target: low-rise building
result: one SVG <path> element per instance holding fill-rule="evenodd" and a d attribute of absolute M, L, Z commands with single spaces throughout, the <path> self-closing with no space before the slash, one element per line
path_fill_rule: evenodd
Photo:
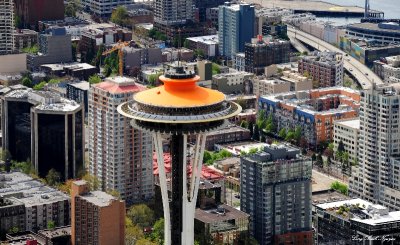
<path fill-rule="evenodd" d="M 162 62 L 166 62 L 177 61 L 179 57 L 181 61 L 192 61 L 194 58 L 194 51 L 186 48 L 175 49 L 177 48 L 164 48 L 162 52 Z"/>
<path fill-rule="evenodd" d="M 317 238 L 317 244 L 346 244 L 353 245 L 363 243 L 373 244 L 384 239 L 389 243 L 400 239 L 399 233 L 400 217 L 400 211 L 389 212 L 388 208 L 358 198 L 354 199 L 333 202 L 321 203 L 315 205 L 316 213 L 314 218 Z"/>
<path fill-rule="evenodd" d="M 324 87 L 341 86 L 343 85 L 344 73 L 343 67 L 344 61 L 342 54 L 334 52 L 315 52 L 311 54 L 313 55 L 306 56 L 300 59 L 298 63 L 298 70 L 300 74 L 307 74 L 311 78 L 318 83 L 318 87 Z"/>
<path fill-rule="evenodd" d="M 129 47 L 125 47 L 123 48 L 122 48 L 124 63 L 124 68 L 127 70 L 137 67 L 141 67 L 142 65 L 149 64 L 155 65 L 162 62 L 162 52 L 160 48 L 139 48 Z"/>
<path fill-rule="evenodd" d="M 91 76 L 98 73 L 99 69 L 95 66 L 91 65 L 87 63 L 83 63 L 73 62 L 74 63 L 48 64 L 44 64 L 40 66 L 40 70 L 51 76 L 58 76 L 60 77 L 65 76 L 69 76 L 82 80 L 88 80 L 90 76 Z"/>
<path fill-rule="evenodd" d="M 253 82 L 254 94 L 258 96 L 265 95 L 281 93 L 293 91 L 297 91 L 308 90 L 312 89 L 313 83 L 312 85 L 312 80 L 298 73 L 289 71 L 283 71 L 283 75 L 279 78 L 269 78 L 264 76 L 254 77 Z"/>
<path fill-rule="evenodd" d="M 400 82 L 400 55 L 396 55 L 398 56 L 393 56 L 384 58 L 385 63 L 381 62 L 383 61 L 378 61 L 381 65 L 382 70 L 382 74 L 380 77 L 387 83 L 393 83 Z M 376 66 L 377 62 L 375 60 L 374 63 L 374 69 Z"/>
<path fill-rule="evenodd" d="M 272 115 L 275 124 L 278 132 L 284 128 L 286 131 L 301 126 L 302 136 L 310 145 L 315 146 L 320 142 L 325 141 L 331 141 L 333 134 L 333 122 L 340 119 L 353 118 L 357 117 L 360 104 L 360 93 L 353 89 L 342 87 L 331 87 L 304 91 L 284 93 L 273 95 L 259 97 L 259 108 L 265 111 L 267 116 Z"/>
<path fill-rule="evenodd" d="M 241 237 L 247 238 L 249 230 L 249 216 L 247 213 L 243 212 L 225 204 L 223 204 L 216 207 L 205 209 L 197 208 L 195 211 L 195 236 L 199 237 L 201 244 L 210 244 L 210 240 L 217 244 L 237 244 Z M 211 237 L 208 241 L 208 237 Z"/>
<path fill-rule="evenodd" d="M 383 44 L 375 40 L 371 39 L 364 39 L 348 36 L 342 36 L 340 39 L 340 48 L 351 56 L 359 61 L 363 64 L 367 66 L 372 67 L 374 61 L 379 59 L 382 57 L 387 57 L 400 55 L 400 44 L 393 43 L 387 44 Z"/>
<path fill-rule="evenodd" d="M 19 231 L 23 231 L 26 229 L 25 216 L 25 206 L 22 202 L 15 198 L 6 198 L 1 195 L 0 198 L 0 237 L 4 237 L 7 232 L 14 228 L 18 229 Z"/>
<path fill-rule="evenodd" d="M 214 150 L 214 146 L 215 144 L 219 144 L 247 140 L 251 139 L 250 130 L 246 129 L 243 128 L 238 126 L 231 125 L 221 130 L 211 132 L 207 134 L 207 138 L 205 148 L 207 150 Z"/>
<path fill-rule="evenodd" d="M 218 39 L 218 35 L 207 35 L 209 36 L 190 37 L 185 39 L 188 41 L 188 48 L 192 49 L 193 50 L 202 50 L 204 57 L 205 58 L 218 56 L 218 43 L 219 45 Z"/>
<path fill-rule="evenodd" d="M 18 172 L 0 174 L 0 186 L 3 186 L 0 190 L 0 196 L 11 200 L 15 203 L 22 203 L 24 207 L 24 224 L 23 226 L 20 218 L 18 223 L 23 227 L 16 227 L 21 231 L 35 231 L 47 228 L 49 223 L 54 222 L 55 226 L 65 226 L 70 224 L 70 200 L 69 196 L 57 190 L 45 185 L 39 181 L 33 179 L 28 175 Z M 23 211 L 18 209 L 15 214 L 21 213 Z"/>
<path fill-rule="evenodd" d="M 38 34 L 36 31 L 28 29 L 18 29 L 14 31 L 14 40 L 15 50 L 22 51 L 24 48 L 31 47 L 37 44 L 38 42 Z"/>
<path fill-rule="evenodd" d="M 241 71 L 245 71 L 245 53 L 240 52 L 233 55 L 233 68 L 236 70 Z"/>
<path fill-rule="evenodd" d="M 67 63 L 73 61 L 72 52 L 72 48 L 71 37 L 66 31 L 64 27 L 55 27 L 50 29 L 39 35 L 39 53 L 35 54 L 27 54 L 27 65 L 29 70 L 33 71 L 37 70 L 40 66 L 44 64 L 59 63 Z"/>
<path fill-rule="evenodd" d="M 250 80 L 253 76 L 254 75 L 248 72 L 243 72 L 235 71 L 233 72 L 217 74 L 212 77 L 212 89 L 213 89 L 217 90 L 226 94 L 241 94 L 245 93 L 246 82 L 248 84 Z"/>
<path fill-rule="evenodd" d="M 334 121 L 334 131 L 333 135 L 334 151 L 337 151 L 339 143 L 342 142 L 344 147 L 344 151 L 349 153 L 349 159 L 352 163 L 357 160 L 358 140 L 358 136 L 360 128 L 360 121 L 359 117 L 354 119 L 350 119 L 340 120 Z"/>

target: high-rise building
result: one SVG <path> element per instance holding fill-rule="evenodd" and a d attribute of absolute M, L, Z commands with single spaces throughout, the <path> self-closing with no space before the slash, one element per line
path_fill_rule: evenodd
<path fill-rule="evenodd" d="M 188 21 L 193 21 L 193 0 L 154 0 L 154 22 L 163 25 L 180 25 L 184 24 Z"/>
<path fill-rule="evenodd" d="M 133 4 L 135 2 L 132 0 L 82 0 L 81 3 L 82 7 L 93 12 L 94 13 L 102 17 L 106 17 L 111 15 L 114 8 L 115 8 L 121 5 Z"/>
<path fill-rule="evenodd" d="M 64 20 L 64 0 L 14 0 L 15 4 L 15 13 L 19 18 L 21 22 L 20 24 L 25 28 L 34 29 L 38 29 L 38 21 L 47 20 L 45 21 L 56 20 Z"/>
<path fill-rule="evenodd" d="M 236 52 L 244 52 L 245 43 L 250 41 L 254 36 L 254 23 L 255 15 L 254 6 L 247 4 L 234 4 L 226 3 L 223 5 L 219 6 L 219 11 L 218 24 L 219 54 L 231 58 Z"/>
<path fill-rule="evenodd" d="M 136 83 L 135 80 L 123 77 L 116 77 L 112 78 L 108 78 L 104 81 L 91 87 L 89 91 L 89 172 L 99 179 L 103 190 L 117 190 L 121 195 L 121 197 L 129 203 L 134 203 L 143 201 L 153 198 L 153 189 L 154 179 L 152 171 L 152 158 L 153 146 L 150 134 L 134 129 L 130 126 L 130 120 L 121 115 L 117 111 L 117 106 L 122 103 L 128 101 L 137 92 L 145 90 L 145 87 Z"/>
<path fill-rule="evenodd" d="M 0 39 L 0 55 L 12 53 L 14 49 L 14 40 L 13 36 L 14 26 L 14 13 L 13 0 L 0 0 L 0 34 L 1 32 Z"/>
<path fill-rule="evenodd" d="M 3 139 L 3 147 L 10 152 L 12 159 L 18 161 L 31 161 L 40 177 L 45 177 L 50 169 L 54 169 L 60 173 L 62 179 L 76 178 L 84 167 L 84 154 L 83 113 L 82 106 L 73 101 L 62 98 L 60 96 L 48 91 L 34 91 L 23 86 L 13 86 L 10 91 L 2 96 L 2 119 Z"/>
<path fill-rule="evenodd" d="M 311 219 L 311 176 L 312 164 L 311 159 L 301 156 L 299 149 L 283 145 L 267 145 L 263 150 L 255 154 L 243 157 L 241 161 L 241 210 L 250 215 L 250 230 L 251 234 L 261 245 L 272 244 L 312 244 L 313 238 Z"/>
<path fill-rule="evenodd" d="M 102 191 L 89 191 L 89 184 L 83 180 L 81 180 L 72 182 L 71 195 L 71 237 L 72 245 L 106 245 L 110 244 L 121 245 L 125 245 L 125 202 L 118 199 Z"/>
<path fill-rule="evenodd" d="M 301 58 L 298 63 L 298 69 L 299 73 L 304 74 L 308 74 L 313 80 L 317 81 L 320 87 L 342 86 L 343 84 L 344 73 L 343 66 L 344 62 L 343 55 L 335 52 L 314 52 L 312 55 Z"/>
<path fill-rule="evenodd" d="M 265 70 L 265 67 L 275 64 L 286 63 L 290 61 L 290 42 L 282 40 L 271 40 L 268 38 L 263 38 L 260 34 L 257 39 L 252 39 L 252 41 L 245 44 L 244 50 L 245 54 L 245 71 L 254 73 L 258 75 L 263 74 Z"/>
<path fill-rule="evenodd" d="M 360 125 L 358 145 L 358 167 L 353 170 L 352 176 L 349 182 L 350 195 L 356 197 L 361 197 L 365 200 L 383 205 L 393 210 L 397 210 L 400 205 L 400 173 L 399 175 L 400 161 L 399 155 L 400 149 L 400 123 L 399 119 L 400 115 L 399 105 L 400 97 L 400 83 L 390 85 L 384 85 L 380 86 L 374 85 L 370 88 L 361 92 L 360 119 Z"/>

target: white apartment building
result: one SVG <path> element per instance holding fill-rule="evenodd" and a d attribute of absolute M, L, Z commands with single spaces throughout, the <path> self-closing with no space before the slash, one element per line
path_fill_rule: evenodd
<path fill-rule="evenodd" d="M 357 158 L 358 142 L 358 137 L 360 126 L 360 119 L 345 119 L 343 120 L 338 120 L 334 121 L 334 133 L 333 137 L 334 143 L 334 151 L 337 151 L 339 142 L 342 142 L 344 147 L 345 152 L 349 152 L 349 159 L 352 164 Z"/>
<path fill-rule="evenodd" d="M 13 29 L 14 31 L 14 9 L 13 0 L 0 0 L 0 55 L 4 54 L 8 54 L 13 52 L 14 46 Z"/>
<path fill-rule="evenodd" d="M 361 92 L 360 115 L 360 126 L 358 146 L 358 159 L 359 165 L 355 170 L 349 182 L 350 195 L 356 197 L 361 197 L 372 202 L 381 204 L 393 210 L 397 210 L 400 205 L 400 191 L 399 187 L 400 171 L 400 163 L 399 159 L 400 153 L 400 83 L 395 84 L 378 86 L 374 85 L 369 89 Z"/>
<path fill-rule="evenodd" d="M 187 20 L 193 20 L 194 8 L 192 0 L 154 0 L 154 22 L 164 25 L 176 25 L 185 24 Z"/>
<path fill-rule="evenodd" d="M 106 16 L 111 15 L 113 8 L 115 8 L 119 6 L 120 5 L 132 4 L 135 2 L 132 0 L 81 0 L 81 4 L 84 8 L 88 8 L 96 14 L 102 16 Z"/>
<path fill-rule="evenodd" d="M 279 78 L 275 78 L 257 77 L 253 79 L 253 88 L 254 94 L 258 96 L 282 93 L 293 91 L 299 91 L 308 90 L 312 89 L 312 80 L 298 73 L 289 71 L 284 71 L 282 76 Z"/>
<path fill-rule="evenodd" d="M 135 80 L 124 77 L 113 77 L 91 87 L 89 91 L 89 172 L 101 181 L 101 186 L 103 191 L 112 190 L 116 190 L 120 193 L 122 198 L 128 203 L 134 203 L 148 200 L 153 197 L 153 186 L 154 184 L 152 155 L 153 149 L 151 134 L 141 132 L 132 128 L 130 124 L 130 120 L 117 112 L 117 107 L 122 103 L 132 99 L 132 96 L 137 92 L 145 90 L 144 86 L 135 83 Z"/>

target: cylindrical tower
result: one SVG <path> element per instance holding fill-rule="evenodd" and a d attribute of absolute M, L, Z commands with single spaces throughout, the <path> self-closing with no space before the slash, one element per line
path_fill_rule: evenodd
<path fill-rule="evenodd" d="M 194 244 L 194 214 L 201 173 L 206 137 L 208 132 L 219 129 L 225 125 L 227 119 L 236 115 L 241 111 L 241 107 L 233 102 L 226 101 L 223 93 L 198 86 L 196 82 L 200 79 L 192 71 L 186 71 L 182 66 L 168 69 L 160 79 L 165 85 L 134 94 L 133 101 L 121 104 L 118 108 L 119 113 L 132 119 L 131 125 L 137 129 L 152 132 L 157 158 L 164 212 L 165 230 L 165 244 L 184 245 Z M 170 135 L 170 150 L 172 166 L 171 181 L 171 199 L 168 195 L 167 182 L 163 157 L 162 134 Z M 195 135 L 196 141 L 193 152 L 193 159 L 189 161 L 187 143 L 188 135 Z M 187 176 L 187 163 L 191 164 L 192 170 L 192 176 Z"/>

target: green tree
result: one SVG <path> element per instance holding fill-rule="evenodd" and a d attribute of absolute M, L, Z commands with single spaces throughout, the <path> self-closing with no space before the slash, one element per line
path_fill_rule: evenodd
<path fill-rule="evenodd" d="M 73 4 L 66 4 L 65 9 L 65 15 L 68 17 L 76 17 L 76 10 Z"/>
<path fill-rule="evenodd" d="M 56 78 L 52 78 L 54 79 L 50 79 L 48 83 L 49 84 L 57 84 L 61 82 L 61 80 Z"/>
<path fill-rule="evenodd" d="M 345 195 L 348 195 L 348 187 L 347 185 L 342 183 L 338 181 L 336 181 L 331 184 L 331 188 L 335 190 L 340 192 Z"/>
<path fill-rule="evenodd" d="M 138 240 L 135 245 L 157 245 L 157 243 L 155 243 L 146 239 L 147 238 L 142 238 Z"/>
<path fill-rule="evenodd" d="M 201 49 L 197 49 L 195 50 L 194 51 L 194 56 L 202 58 L 205 57 L 204 51 Z"/>
<path fill-rule="evenodd" d="M 22 49 L 22 52 L 32 54 L 37 54 L 39 52 L 39 48 L 38 44 L 34 44 L 34 45 L 26 47 Z"/>
<path fill-rule="evenodd" d="M 14 27 L 18 29 L 19 29 L 23 28 L 21 18 L 19 15 L 15 14 L 14 15 Z"/>
<path fill-rule="evenodd" d="M 286 138 L 286 128 L 282 128 L 279 132 L 279 137 L 280 137 L 284 139 Z"/>
<path fill-rule="evenodd" d="M 289 129 L 286 134 L 285 140 L 288 141 L 289 141 L 293 140 L 295 136 L 295 132 L 291 129 Z"/>
<path fill-rule="evenodd" d="M 254 131 L 254 124 L 251 120 L 248 124 L 248 128 L 250 131 L 250 135 L 252 138 Z"/>
<path fill-rule="evenodd" d="M 23 85 L 27 87 L 32 88 L 33 84 L 31 79 L 29 77 L 25 76 L 22 80 L 22 85 Z"/>
<path fill-rule="evenodd" d="M 47 84 L 45 81 L 44 81 L 40 82 L 40 83 L 35 85 L 33 88 L 35 90 L 40 91 L 38 90 L 43 90 L 44 88 Z"/>
<path fill-rule="evenodd" d="M 5 149 L 1 149 L 0 152 L 0 157 L 1 161 L 6 161 L 7 159 L 11 159 L 11 153 L 9 151 Z"/>
<path fill-rule="evenodd" d="M 125 25 L 129 22 L 127 22 L 129 15 L 128 17 L 128 13 L 126 7 L 122 6 L 118 6 L 112 13 L 110 21 L 119 25 Z"/>
<path fill-rule="evenodd" d="M 207 162 L 212 161 L 212 153 L 206 150 L 205 149 L 203 157 L 203 162 L 205 163 L 209 163 Z"/>
<path fill-rule="evenodd" d="M 142 228 L 152 226 L 155 220 L 154 215 L 154 211 L 150 209 L 147 205 L 143 204 L 138 204 L 140 205 L 135 205 L 130 208 L 127 213 L 127 215 L 132 221 L 135 224 Z"/>
<path fill-rule="evenodd" d="M 114 197 L 118 199 L 121 199 L 121 194 L 119 193 L 120 192 L 114 189 L 110 190 L 107 190 L 106 193 L 107 193 Z"/>
<path fill-rule="evenodd" d="M 103 69 L 103 74 L 105 77 L 109 77 L 113 71 L 111 67 L 110 66 L 106 64 Z"/>
<path fill-rule="evenodd" d="M 75 180 L 71 179 L 69 179 L 63 183 L 58 185 L 58 188 L 59 190 L 64 192 L 68 194 L 72 194 L 71 193 L 72 182 Z"/>
<path fill-rule="evenodd" d="M 240 124 L 240 127 L 244 128 L 248 128 L 248 122 L 246 120 L 242 120 Z"/>
<path fill-rule="evenodd" d="M 138 241 L 144 238 L 144 235 L 142 229 L 138 226 L 133 224 L 131 220 L 127 217 L 125 219 L 125 227 L 126 225 L 125 234 L 125 244 L 128 245 L 136 245 Z"/>
<path fill-rule="evenodd" d="M 215 75 L 221 73 L 220 66 L 218 64 L 214 63 L 212 63 L 212 75 Z"/>
<path fill-rule="evenodd" d="M 97 75 L 93 75 L 89 77 L 88 82 L 91 84 L 96 84 L 101 82 L 103 80 Z"/>
<path fill-rule="evenodd" d="M 100 182 L 97 177 L 88 173 L 86 173 L 86 174 L 82 176 L 82 179 L 88 182 L 89 186 L 89 188 L 91 191 L 98 190 L 100 187 Z"/>
<path fill-rule="evenodd" d="M 185 39 L 183 45 L 185 48 L 189 48 L 189 40 L 187 39 Z"/>
<path fill-rule="evenodd" d="M 47 229 L 52 230 L 54 230 L 56 226 L 54 221 L 52 220 L 51 220 L 47 222 Z"/>
<path fill-rule="evenodd" d="M 153 241 L 159 244 L 164 244 L 164 219 L 162 218 L 158 220 L 154 223 L 153 230 L 150 236 L 152 240 Z"/>
<path fill-rule="evenodd" d="M 299 142 L 301 138 L 302 134 L 302 128 L 299 126 L 297 126 L 294 132 L 294 140 L 295 138 L 296 142 Z"/>
<path fill-rule="evenodd" d="M 46 183 L 50 185 L 51 186 L 55 186 L 59 184 L 61 179 L 61 177 L 60 173 L 55 170 L 56 169 L 52 169 L 54 168 L 50 169 L 46 176 Z"/>

